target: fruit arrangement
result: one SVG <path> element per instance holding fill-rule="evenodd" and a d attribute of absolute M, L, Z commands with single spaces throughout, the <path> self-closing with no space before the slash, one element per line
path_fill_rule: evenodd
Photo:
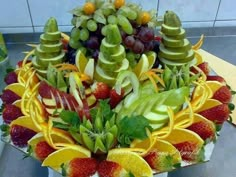
<path fill-rule="evenodd" d="M 210 69 L 208 65 L 197 51 L 203 43 L 203 36 L 193 47 L 187 39 L 179 18 L 174 12 L 170 11 L 165 12 L 161 30 L 161 36 L 155 36 L 154 29 L 160 23 L 157 19 L 156 13 L 142 10 L 140 6 L 120 0 L 109 1 L 101 0 L 89 0 L 83 6 L 72 10 L 73 17 L 71 22 L 74 26 L 69 36 L 59 31 L 56 19 L 50 18 L 46 23 L 43 33 L 40 37 L 40 43 L 27 53 L 25 58 L 17 64 L 16 68 L 5 76 L 6 86 L 1 96 L 2 102 L 2 116 L 4 123 L 1 127 L 3 139 L 24 151 L 31 156 L 42 162 L 42 166 L 47 166 L 67 177 L 87 177 L 95 175 L 102 177 L 134 176 L 139 177 L 144 176 L 151 177 L 155 173 L 170 171 L 174 169 L 208 160 L 205 153 L 215 142 L 222 124 L 227 120 L 233 107 L 231 103 L 231 90 L 222 77 L 210 74 Z"/>

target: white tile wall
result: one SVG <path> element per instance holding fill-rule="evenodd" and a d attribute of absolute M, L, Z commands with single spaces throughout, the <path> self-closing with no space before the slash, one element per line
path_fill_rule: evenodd
<path fill-rule="evenodd" d="M 81 6 L 84 2 L 84 0 L 27 0 L 29 1 L 30 9 L 33 21 L 33 25 L 36 26 L 44 26 L 45 23 L 49 17 L 55 17 L 57 20 L 59 25 L 71 25 L 70 21 L 71 23 L 72 16 L 69 12 L 69 11 L 78 6 Z"/>
<path fill-rule="evenodd" d="M 229 20 L 231 19 L 236 20 L 236 13 L 235 4 L 236 6 L 235 2 L 236 2 L 235 0 L 221 0 L 221 2 L 217 18 L 217 20 Z"/>
<path fill-rule="evenodd" d="M 32 25 L 30 17 L 29 9 L 28 8 L 27 1 L 25 0 L 8 0 L 4 1 L 1 1 L 0 10 L 0 31 L 3 32 L 12 32 L 16 31 L 14 30 L 8 30 L 13 27 L 17 27 L 18 28 L 16 32 L 32 32 Z"/>
<path fill-rule="evenodd" d="M 141 5 L 144 10 L 150 10 L 155 9 L 156 11 L 157 7 L 158 0 L 126 0 L 126 2 L 130 2 L 139 4 L 140 5 Z"/>
<path fill-rule="evenodd" d="M 160 15 L 164 14 L 166 10 L 172 10 L 176 12 L 178 14 L 182 21 L 214 21 L 216 16 L 218 7 L 220 0 L 196 0 L 192 1 L 188 0 L 159 0 L 159 8 L 158 10 Z"/>
<path fill-rule="evenodd" d="M 72 16 L 67 12 L 77 6 L 81 6 L 86 0 L 10 0 L 4 1 L 2 0 L 0 7 L 0 32 L 7 33 L 16 33 L 37 32 L 41 32 L 45 23 L 49 17 L 53 16 L 57 19 L 61 30 L 64 31 L 70 31 L 71 27 L 71 20 Z M 236 19 L 235 0 L 196 0 L 192 1 L 188 0 L 125 0 L 128 2 L 134 2 L 140 4 L 145 10 L 158 9 L 159 15 L 163 15 L 166 10 L 174 10 L 180 17 L 182 21 L 185 28 L 196 27 L 212 27 L 215 23 L 215 26 L 236 26 Z"/>

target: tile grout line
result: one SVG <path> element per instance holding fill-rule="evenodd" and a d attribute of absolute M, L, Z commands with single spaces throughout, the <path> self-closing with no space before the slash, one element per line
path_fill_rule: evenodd
<path fill-rule="evenodd" d="M 30 17 L 33 30 L 34 34 L 35 32 L 34 25 L 32 16 L 30 8 L 29 2 L 30 1 L 26 0 L 27 4 Z"/>
<path fill-rule="evenodd" d="M 221 0 L 219 2 L 219 3 L 216 14 L 213 25 L 213 28 L 215 28 L 215 24 L 217 20 L 217 18 L 219 11 L 221 3 Z"/>

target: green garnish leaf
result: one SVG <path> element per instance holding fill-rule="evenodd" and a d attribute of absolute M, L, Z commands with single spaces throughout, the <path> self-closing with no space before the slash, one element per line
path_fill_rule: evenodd
<path fill-rule="evenodd" d="M 69 126 L 70 127 L 68 124 L 60 123 L 62 122 L 57 122 L 53 121 L 53 127 L 65 130 L 69 130 Z"/>
<path fill-rule="evenodd" d="M 0 115 L 2 115 L 4 107 L 4 104 L 2 104 L 0 108 Z"/>
<path fill-rule="evenodd" d="M 27 153 L 23 155 L 23 159 L 27 158 L 31 156 L 33 152 L 33 150 L 32 146 L 28 146 L 27 151 Z"/>
<path fill-rule="evenodd" d="M 235 105 L 233 103 L 229 103 L 228 106 L 231 112 L 232 111 L 235 109 Z"/>
<path fill-rule="evenodd" d="M 175 168 L 180 168 L 181 167 L 181 163 L 177 163 L 172 166 Z"/>
<path fill-rule="evenodd" d="M 14 71 L 14 68 L 7 68 L 6 71 L 6 73 L 9 73 Z"/>
<path fill-rule="evenodd" d="M 62 110 L 60 114 L 59 115 L 63 121 L 69 124 L 70 125 L 75 126 L 77 127 L 80 123 L 80 118 L 76 112 L 72 111 Z"/>
<path fill-rule="evenodd" d="M 135 177 L 131 171 L 129 171 L 129 177 Z"/>
<path fill-rule="evenodd" d="M 6 124 L 2 124 L 1 126 L 0 124 L 0 129 L 3 133 L 2 136 L 5 137 L 9 135 L 10 131 L 10 126 Z"/>
<path fill-rule="evenodd" d="M 66 167 L 65 169 L 65 164 L 63 164 L 65 163 L 61 164 L 60 168 L 61 167 L 62 176 L 65 177 L 67 176 Z"/>
<path fill-rule="evenodd" d="M 125 117 L 119 122 L 118 127 L 119 131 L 118 140 L 121 144 L 123 146 L 128 146 L 134 139 L 138 139 L 143 140 L 147 138 L 148 138 L 147 132 L 147 128 L 150 131 L 152 131 L 152 129 L 150 125 L 149 126 L 149 121 L 143 116 L 139 115 L 137 116 Z"/>

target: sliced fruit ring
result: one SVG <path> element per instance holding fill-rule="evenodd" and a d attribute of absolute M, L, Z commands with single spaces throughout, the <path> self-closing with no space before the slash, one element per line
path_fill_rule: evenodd
<path fill-rule="evenodd" d="M 27 63 L 28 65 L 27 61 L 30 56 L 34 54 L 35 50 L 34 48 L 33 50 L 32 50 L 27 54 L 23 60 L 22 65 L 23 68 Z M 31 62 L 31 64 L 32 64 L 32 63 Z"/>
<path fill-rule="evenodd" d="M 204 37 L 204 35 L 202 34 L 198 42 L 194 45 L 192 47 L 193 50 L 197 50 L 200 49 L 203 43 Z"/>
<path fill-rule="evenodd" d="M 189 113 L 183 114 L 180 116 L 176 116 L 175 119 L 174 128 L 185 128 L 191 125 L 192 125 L 192 124 L 194 121 L 194 111 L 191 104 L 187 99 L 186 101 L 188 105 Z"/>
<path fill-rule="evenodd" d="M 43 161 L 42 166 L 45 166 L 50 167 L 59 172 L 61 172 L 61 165 L 69 162 L 75 158 L 86 158 L 91 157 L 91 152 L 83 147 L 78 145 L 70 145 L 66 147 L 64 147 L 52 153 Z"/>
<path fill-rule="evenodd" d="M 203 61 L 202 55 L 197 51 L 195 49 L 194 53 L 195 51 L 195 56 L 197 63 L 196 61 L 196 65 L 198 65 L 202 63 Z"/>
<path fill-rule="evenodd" d="M 87 59 L 81 50 L 79 50 L 76 55 L 75 64 L 79 71 L 79 72 L 84 73 L 85 68 L 89 60 Z"/>
<path fill-rule="evenodd" d="M 144 140 L 135 140 L 130 144 L 130 148 L 129 149 L 133 152 L 139 152 L 137 153 L 141 156 L 145 156 L 148 153 L 155 143 L 156 142 L 156 138 L 153 137 L 149 131 L 147 131 L 148 135 L 148 138 Z"/>
<path fill-rule="evenodd" d="M 20 117 L 11 122 L 10 126 L 17 125 L 19 125 L 27 128 L 32 130 L 36 132 L 40 132 L 40 129 L 37 128 L 32 121 L 31 117 L 27 116 L 23 116 L 21 117 Z"/>
<path fill-rule="evenodd" d="M 170 135 L 174 127 L 174 114 L 173 110 L 169 107 L 168 106 L 167 110 L 169 118 L 169 121 L 168 126 L 163 128 L 163 129 L 152 132 L 152 136 L 153 136 L 159 139 L 164 139 Z"/>
<path fill-rule="evenodd" d="M 206 83 L 210 89 L 211 89 L 212 93 L 211 97 L 208 98 L 211 98 L 218 89 L 225 85 L 226 84 L 221 83 L 217 81 L 207 81 Z"/>
<path fill-rule="evenodd" d="M 54 144 L 57 143 L 61 143 L 74 144 L 74 140 L 71 137 L 69 133 L 63 130 L 55 128 L 53 128 L 53 124 L 52 119 L 49 119 L 48 121 L 48 125 L 47 123 L 42 123 L 41 125 L 42 129 L 42 133 L 43 133 L 48 144 L 55 149 L 59 149 L 62 147 L 58 147 Z"/>
<path fill-rule="evenodd" d="M 143 73 L 147 72 L 149 69 L 149 62 L 148 57 L 144 54 L 143 54 L 140 59 L 136 66 L 134 68 L 134 70 L 133 70 L 137 77 L 139 78 L 141 77 Z"/>
<path fill-rule="evenodd" d="M 108 153 L 107 158 L 108 161 L 112 161 L 117 163 L 121 165 L 126 171 L 130 171 L 135 177 L 143 177 L 141 176 L 152 177 L 153 175 L 153 174 L 152 170 L 148 164 L 141 156 L 134 152 L 129 151 L 122 149 L 117 148 L 117 149 L 110 150 Z"/>

